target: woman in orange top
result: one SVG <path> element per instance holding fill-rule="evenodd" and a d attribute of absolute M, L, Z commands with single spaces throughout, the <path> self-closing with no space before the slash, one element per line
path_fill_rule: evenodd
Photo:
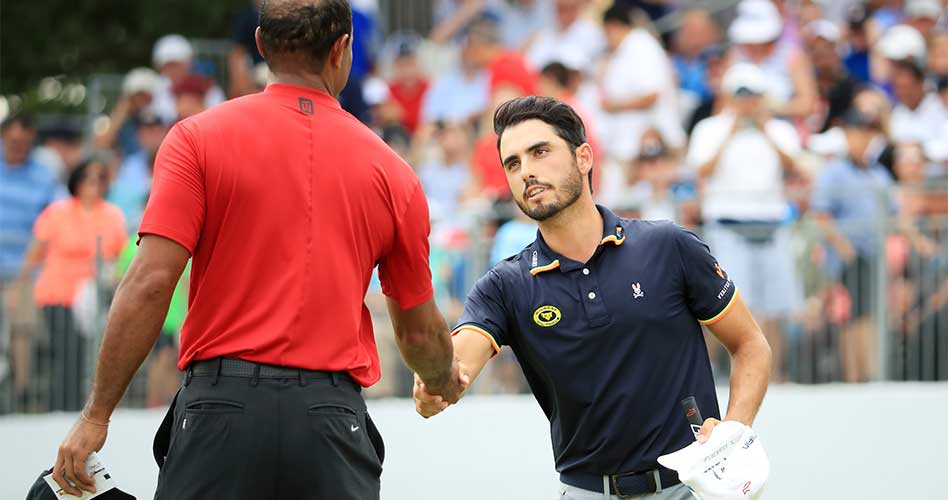
<path fill-rule="evenodd" d="M 33 291 L 35 300 L 41 309 L 50 337 L 51 355 L 50 410 L 78 411 L 81 407 L 84 392 L 86 341 L 79 333 L 72 314 L 72 308 L 76 295 L 86 281 L 97 279 L 97 254 L 104 261 L 115 260 L 127 238 L 124 217 L 118 207 L 103 200 L 108 183 L 108 168 L 100 161 L 93 159 L 82 163 L 71 172 L 68 181 L 70 198 L 50 204 L 40 215 L 34 225 L 34 239 L 27 253 L 20 277 L 24 283 L 39 265 L 43 265 Z"/>

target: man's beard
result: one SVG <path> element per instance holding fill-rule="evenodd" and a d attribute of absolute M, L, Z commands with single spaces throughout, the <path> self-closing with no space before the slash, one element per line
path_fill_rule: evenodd
<path fill-rule="evenodd" d="M 525 215 L 538 222 L 544 221 L 556 215 L 573 204 L 580 198 L 583 187 L 582 177 L 579 171 L 578 166 L 574 160 L 572 173 L 564 183 L 561 190 L 550 189 L 556 199 L 546 204 L 539 204 L 529 209 L 525 200 L 515 199 L 518 206 Z M 525 191 L 531 187 L 538 184 L 538 182 L 528 183 L 525 187 Z M 561 200 L 559 194 L 560 191 L 566 200 Z"/>

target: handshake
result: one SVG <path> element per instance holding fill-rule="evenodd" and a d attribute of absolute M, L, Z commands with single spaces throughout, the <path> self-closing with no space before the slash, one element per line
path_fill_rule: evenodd
<path fill-rule="evenodd" d="M 447 375 L 429 380 L 424 380 L 418 373 L 414 373 L 414 382 L 413 395 L 417 412 L 426 419 L 438 414 L 452 404 L 456 403 L 462 398 L 470 383 L 471 377 L 464 365 L 455 358 Z"/>

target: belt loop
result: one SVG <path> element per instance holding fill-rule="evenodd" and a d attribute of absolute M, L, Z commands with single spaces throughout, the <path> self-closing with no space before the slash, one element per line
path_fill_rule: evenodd
<path fill-rule="evenodd" d="M 604 500 L 610 500 L 611 496 L 610 487 L 610 476 L 604 474 L 603 479 L 603 496 Z M 618 490 L 616 493 L 618 494 Z"/>
<path fill-rule="evenodd" d="M 211 384 L 212 386 L 216 386 L 221 373 L 222 367 L 222 357 L 221 359 L 220 357 L 216 359 L 217 363 L 217 365 Z"/>
<path fill-rule="evenodd" d="M 306 384 L 304 374 L 304 370 L 302 369 L 297 369 L 298 373 L 299 385 L 302 387 L 306 386 Z"/>
<path fill-rule="evenodd" d="M 339 377 L 338 372 L 332 371 L 334 372 L 330 372 L 330 377 L 332 385 L 335 387 L 339 385 Z"/>
<path fill-rule="evenodd" d="M 662 491 L 662 481 L 661 483 L 660 473 L 659 469 L 655 469 L 651 472 L 653 472 L 655 485 L 656 485 L 656 489 L 655 493 L 661 493 Z"/>
<path fill-rule="evenodd" d="M 258 385 L 259 381 L 259 377 L 261 368 L 259 364 L 254 364 L 254 366 L 253 375 L 251 379 L 250 384 L 252 387 L 256 387 Z"/>
<path fill-rule="evenodd" d="M 184 385 L 185 387 L 189 386 L 190 383 L 193 376 L 193 363 L 190 363 L 186 369 L 185 374 Z"/>

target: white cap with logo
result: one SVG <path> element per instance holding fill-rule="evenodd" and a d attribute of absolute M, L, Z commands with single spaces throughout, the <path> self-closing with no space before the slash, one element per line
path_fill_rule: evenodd
<path fill-rule="evenodd" d="M 680 480 L 689 487 L 699 500 L 755 500 L 760 497 L 770 472 L 770 464 L 760 439 L 756 432 L 747 425 L 734 421 L 723 421 L 714 428 L 707 442 L 700 444 L 695 442 L 685 448 L 658 458 L 658 462 L 663 466 L 678 472 Z"/>

